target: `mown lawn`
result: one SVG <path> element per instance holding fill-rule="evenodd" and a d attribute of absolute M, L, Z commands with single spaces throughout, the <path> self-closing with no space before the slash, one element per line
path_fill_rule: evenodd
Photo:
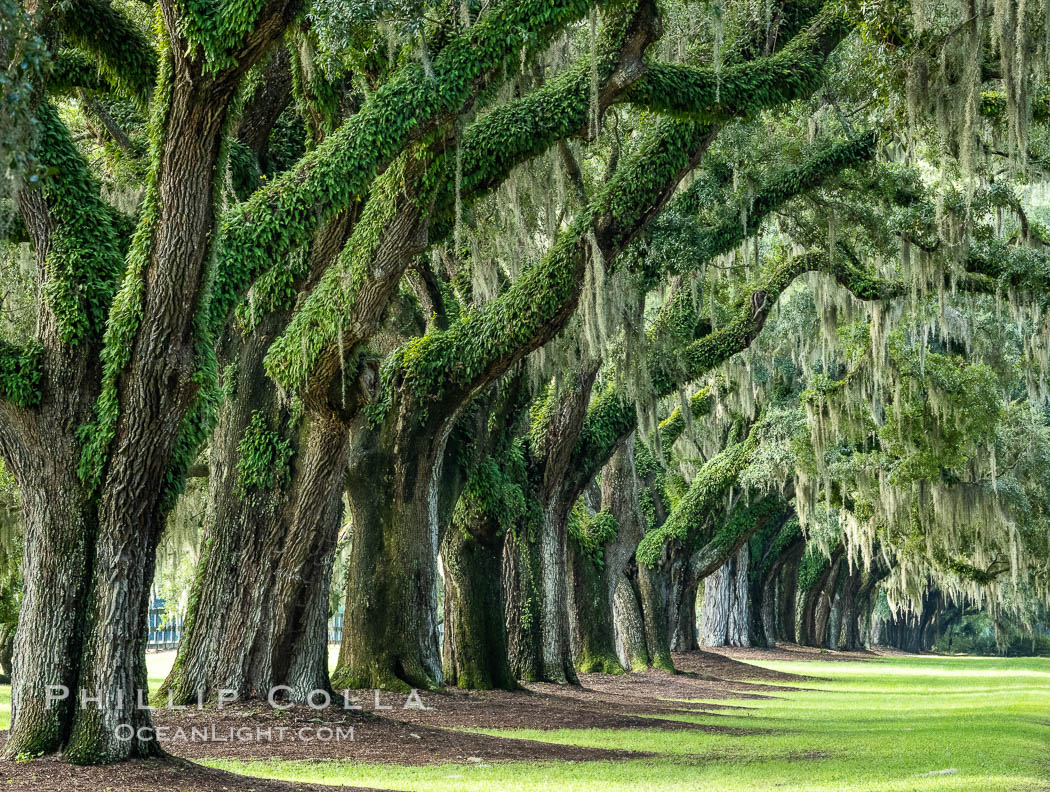
<path fill-rule="evenodd" d="M 665 792 L 689 791 L 782 790 L 796 792 L 950 790 L 981 792 L 988 790 L 1050 790 L 1050 660 L 910 657 L 864 662 L 767 662 L 760 665 L 823 679 L 785 686 L 775 700 L 733 702 L 749 708 L 681 716 L 681 721 L 769 730 L 765 733 L 737 736 L 690 731 L 567 730 L 552 732 L 513 730 L 486 733 L 593 747 L 641 750 L 658 754 L 658 758 L 618 762 L 544 762 L 404 767 L 343 762 L 210 762 L 211 766 L 267 778 L 412 790 L 555 790 L 559 792 L 618 790 Z"/>

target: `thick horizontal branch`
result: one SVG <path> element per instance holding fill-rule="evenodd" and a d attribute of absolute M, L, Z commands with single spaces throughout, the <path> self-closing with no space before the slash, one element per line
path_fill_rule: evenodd
<path fill-rule="evenodd" d="M 744 470 L 751 462 L 758 447 L 764 424 L 760 421 L 751 427 L 746 439 L 727 448 L 704 464 L 698 472 L 685 496 L 679 501 L 662 525 L 646 534 L 637 549 L 636 556 L 640 564 L 650 567 L 656 566 L 663 554 L 664 546 L 674 540 L 691 547 L 696 538 L 696 532 L 721 508 L 725 494 L 735 484 Z"/>
<path fill-rule="evenodd" d="M 407 267 L 418 251 L 419 236 L 427 229 L 419 229 L 420 207 L 430 203 L 428 196 L 434 168 L 429 168 L 426 180 L 420 176 L 404 185 L 403 194 L 395 201 L 382 190 L 373 189 L 366 212 L 349 246 L 356 249 L 343 254 L 331 272 L 325 275 L 272 349 L 267 362 L 272 375 L 285 389 L 317 388 L 316 378 L 335 375 L 342 347 L 360 342 L 366 329 L 374 326 L 357 308 L 379 305 L 365 293 L 389 293 L 390 277 L 396 266 Z M 517 164 L 549 148 L 557 140 L 575 133 L 586 125 L 590 85 L 589 59 L 584 59 L 563 75 L 522 98 L 483 115 L 466 129 L 459 147 L 461 203 L 473 202 L 504 180 Z M 630 13 L 613 13 L 604 29 L 598 54 L 603 86 L 622 81 L 640 63 L 641 53 L 654 35 L 651 4 L 643 1 Z M 432 244 L 453 225 L 455 200 L 454 179 L 446 172 L 429 215 L 430 232 L 422 242 Z M 411 237 L 400 244 L 393 231 L 400 231 Z M 384 206 L 374 212 L 371 205 L 379 199 Z M 382 223 L 369 218 L 381 211 Z M 445 170 L 455 155 L 445 155 Z M 376 251 L 381 227 L 382 251 Z"/>
<path fill-rule="evenodd" d="M 856 270 L 841 256 L 830 258 L 826 252 L 817 251 L 799 255 L 770 268 L 761 279 L 738 304 L 733 316 L 722 328 L 685 347 L 678 355 L 664 356 L 652 362 L 651 374 L 655 391 L 660 396 L 670 395 L 683 384 L 697 380 L 737 353 L 747 349 L 760 332 L 779 297 L 796 278 L 807 272 L 823 272 L 834 278 L 857 298 L 863 300 L 889 299 L 904 294 L 905 288 L 901 282 L 884 280 Z"/>
<path fill-rule="evenodd" d="M 723 357 L 705 370 L 683 370 L 678 376 L 669 375 L 676 357 L 666 351 L 685 342 L 688 349 L 695 343 L 711 342 L 710 336 L 696 340 L 698 326 L 688 289 L 679 289 L 661 312 L 650 334 L 650 371 L 659 396 L 665 396 L 695 380 L 749 345 L 759 330 L 777 296 L 770 297 L 768 283 L 763 298 L 750 295 L 749 307 L 755 299 L 770 302 L 748 319 L 756 323 L 752 332 L 738 337 L 736 345 L 725 345 Z M 865 134 L 851 141 L 824 148 L 808 157 L 801 165 L 778 174 L 759 190 L 751 206 L 757 221 L 787 200 L 818 185 L 835 173 L 874 155 L 875 134 Z M 595 413 L 589 414 L 577 453 L 580 470 L 598 470 L 636 426 L 635 403 L 614 388 L 594 405 Z M 705 230 L 702 259 L 707 260 L 736 246 L 746 235 L 738 210 L 727 208 L 722 223 Z M 874 286 L 858 273 L 841 266 L 836 269 L 857 295 L 878 293 L 880 297 L 897 293 L 898 286 L 880 282 Z M 669 449 L 685 427 L 686 416 L 677 408 L 660 427 L 662 448 Z M 710 390 L 705 389 L 692 398 L 694 409 L 705 415 L 710 406 Z M 692 189 L 675 201 L 675 208 L 697 210 Z M 615 444 L 602 443 L 599 439 L 611 439 Z M 731 335 L 728 327 L 722 336 Z"/>
<path fill-rule="evenodd" d="M 669 454 L 673 445 L 684 432 L 691 420 L 698 420 L 707 416 L 710 412 L 714 402 L 713 396 L 715 385 L 706 385 L 689 398 L 687 405 L 689 412 L 688 417 L 681 406 L 675 408 L 667 418 L 660 422 L 658 429 L 660 437 L 660 445 L 665 454 Z"/>
<path fill-rule="evenodd" d="M 115 86 L 124 92 L 143 109 L 148 104 L 156 83 L 158 62 L 157 53 L 137 26 L 107 0 L 73 0 L 55 5 L 58 26 L 70 42 L 93 56 L 107 79 Z"/>
<path fill-rule="evenodd" d="M 256 277 L 289 250 L 306 242 L 312 230 L 366 195 L 374 177 L 411 143 L 452 118 L 473 100 L 477 87 L 500 69 L 509 56 L 517 57 L 522 48 L 535 49 L 570 22 L 584 15 L 593 3 L 588 0 L 527 0 L 499 5 L 468 30 L 448 43 L 434 60 L 432 76 L 419 62 L 407 65 L 371 96 L 362 108 L 287 173 L 230 212 L 222 225 L 209 325 L 213 331 L 220 327 Z"/>
<path fill-rule="evenodd" d="M 756 533 L 774 521 L 783 520 L 787 512 L 787 507 L 780 495 L 769 495 L 755 502 L 740 504 L 716 532 L 710 537 L 699 535 L 693 538 L 694 545 L 703 543 L 690 559 L 690 575 L 694 583 L 702 580 L 712 574 L 734 555 L 740 547 Z M 706 523 L 710 524 L 710 515 Z"/>
<path fill-rule="evenodd" d="M 394 357 L 395 385 L 410 389 L 423 404 L 444 401 L 451 410 L 528 353 L 552 338 L 574 312 L 582 286 L 585 264 L 595 241 L 607 267 L 661 208 L 683 175 L 693 168 L 713 138 L 716 131 L 681 122 L 662 121 L 630 160 L 624 162 L 610 181 L 564 233 L 560 234 L 550 254 L 516 281 L 502 296 L 481 308 L 467 314 L 446 331 L 435 331 L 399 349 Z"/>
<path fill-rule="evenodd" d="M 484 114 L 465 129 L 456 153 L 448 155 L 444 170 L 450 175 L 455 172 L 455 156 L 459 156 L 461 201 L 475 201 L 500 185 L 517 165 L 545 152 L 558 142 L 587 132 L 595 110 L 600 115 L 624 94 L 631 84 L 643 74 L 642 57 L 659 32 L 652 1 L 642 0 L 633 8 L 617 9 L 609 14 L 594 49 L 597 66 L 592 71 L 592 56 L 589 52 L 563 72 L 520 99 L 502 105 Z M 455 193 L 454 179 L 446 178 L 446 184 L 435 200 L 431 238 L 436 241 L 446 234 L 454 221 Z M 591 81 L 597 76 L 597 96 Z"/>
<path fill-rule="evenodd" d="M 625 99 L 656 111 L 686 117 L 706 123 L 716 123 L 751 115 L 767 107 L 807 97 L 819 84 L 826 58 L 849 32 L 849 26 L 838 10 L 827 7 L 812 25 L 798 35 L 779 53 L 753 61 L 726 67 L 720 70 L 668 64 L 651 64 L 644 76 L 626 92 Z"/>
<path fill-rule="evenodd" d="M 695 264 L 699 266 L 734 249 L 759 227 L 766 217 L 792 199 L 818 187 L 849 168 L 869 161 L 874 157 L 876 146 L 875 132 L 868 132 L 848 141 L 818 148 L 797 165 L 780 171 L 765 181 L 750 198 L 740 197 L 724 205 L 715 222 L 702 230 L 697 246 Z M 695 212 L 700 208 L 688 205 L 696 198 L 690 191 L 682 196 L 685 211 Z"/>

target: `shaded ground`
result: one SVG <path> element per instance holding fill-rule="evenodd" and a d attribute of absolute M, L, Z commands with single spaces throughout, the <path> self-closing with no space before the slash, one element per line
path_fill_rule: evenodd
<path fill-rule="evenodd" d="M 93 792 L 97 790 L 109 792 L 244 792 L 369 792 L 363 788 L 280 782 L 247 777 L 205 767 L 180 759 L 166 760 L 137 760 L 113 766 L 93 767 L 78 767 L 51 760 L 41 760 L 24 763 L 0 762 L 0 776 L 3 780 L 5 790 L 31 790 L 35 792 Z"/>
<path fill-rule="evenodd" d="M 455 690 L 419 694 L 425 710 L 404 708 L 406 697 L 382 693 L 379 703 L 393 708 L 376 710 L 374 696 L 362 695 L 362 711 L 348 711 L 336 706 L 320 711 L 301 706 L 278 713 L 264 704 L 227 706 L 224 710 L 157 711 L 155 721 L 166 749 L 182 759 L 218 758 L 345 759 L 361 762 L 415 765 L 542 760 L 605 761 L 648 757 L 645 753 L 566 746 L 455 731 L 470 728 L 699 730 L 739 735 L 750 733 L 741 729 L 697 725 L 662 719 L 666 715 L 717 709 L 719 704 L 684 704 L 671 699 L 766 698 L 777 693 L 771 684 L 803 678 L 746 664 L 735 659 L 856 659 L 874 656 L 867 653 L 827 653 L 787 647 L 775 650 L 724 650 L 678 654 L 674 659 L 682 673 L 672 676 L 656 670 L 622 676 L 582 675 L 580 688 L 534 683 L 519 691 L 468 692 Z M 214 790 L 276 792 L 352 789 L 261 781 L 211 770 L 181 760 L 137 762 L 106 768 L 76 768 L 53 761 L 20 763 L 0 762 L 0 780 L 7 788 L 60 792 L 76 790 L 112 790 L 116 792 L 210 792 Z"/>

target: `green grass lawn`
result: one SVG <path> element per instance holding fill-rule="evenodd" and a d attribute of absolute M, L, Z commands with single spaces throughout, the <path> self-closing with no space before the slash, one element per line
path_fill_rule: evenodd
<path fill-rule="evenodd" d="M 246 774 L 280 779 L 413 790 L 556 790 L 562 792 L 609 790 L 668 792 L 686 791 L 789 790 L 796 792 L 942 790 L 1050 790 L 1050 660 L 913 657 L 858 663 L 835 662 L 761 663 L 768 668 L 823 677 L 822 681 L 783 686 L 777 699 L 736 701 L 750 709 L 701 716 L 683 715 L 680 720 L 772 731 L 758 735 L 730 736 L 692 731 L 567 730 L 550 732 L 512 730 L 487 733 L 593 747 L 641 750 L 658 754 L 658 758 L 618 762 L 557 762 L 403 767 L 342 762 L 211 762 L 214 766 Z"/>

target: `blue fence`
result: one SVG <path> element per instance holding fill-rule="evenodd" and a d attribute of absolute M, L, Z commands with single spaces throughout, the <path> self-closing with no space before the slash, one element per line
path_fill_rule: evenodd
<path fill-rule="evenodd" d="M 328 620 L 328 643 L 341 643 L 343 630 L 344 618 L 344 611 L 341 609 Z"/>
<path fill-rule="evenodd" d="M 148 640 L 147 649 L 158 650 L 174 649 L 178 645 L 183 627 L 183 619 L 168 613 L 165 599 L 155 598 L 148 614 Z"/>

